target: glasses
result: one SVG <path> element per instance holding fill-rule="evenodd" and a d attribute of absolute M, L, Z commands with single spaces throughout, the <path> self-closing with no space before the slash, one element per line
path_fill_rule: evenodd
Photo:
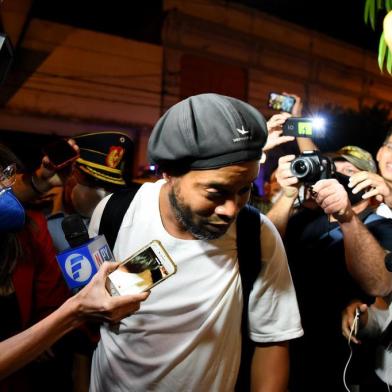
<path fill-rule="evenodd" d="M 0 189 L 10 188 L 15 182 L 16 180 L 16 164 L 11 164 L 4 168 L 0 165 Z"/>

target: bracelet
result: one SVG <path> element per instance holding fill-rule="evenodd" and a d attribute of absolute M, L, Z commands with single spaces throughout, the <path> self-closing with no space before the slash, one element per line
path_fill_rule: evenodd
<path fill-rule="evenodd" d="M 30 177 L 30 183 L 31 187 L 35 193 L 36 193 L 40 195 L 41 195 L 47 192 L 39 190 L 36 184 L 35 183 L 34 179 L 34 175 L 33 173 Z"/>

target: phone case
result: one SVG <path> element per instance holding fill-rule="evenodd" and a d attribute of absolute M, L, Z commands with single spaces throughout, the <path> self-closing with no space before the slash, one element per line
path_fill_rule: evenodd
<path fill-rule="evenodd" d="M 159 241 L 155 240 L 150 243 L 128 258 L 113 272 L 108 277 L 108 291 L 113 295 L 122 295 L 138 293 L 149 290 L 165 280 L 176 272 L 176 265 L 170 257 Z"/>

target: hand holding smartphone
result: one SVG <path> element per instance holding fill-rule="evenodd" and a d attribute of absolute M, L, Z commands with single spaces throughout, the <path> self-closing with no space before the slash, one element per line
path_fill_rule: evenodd
<path fill-rule="evenodd" d="M 107 288 L 112 296 L 133 294 L 142 292 L 150 289 L 165 280 L 176 272 L 176 266 L 160 242 L 155 240 L 125 260 L 121 264 L 117 269 L 108 276 Z"/>
<path fill-rule="evenodd" d="M 43 148 L 43 152 L 48 158 L 51 164 L 55 170 L 61 169 L 75 161 L 79 157 L 79 153 L 64 139 L 61 139 L 49 144 Z"/>

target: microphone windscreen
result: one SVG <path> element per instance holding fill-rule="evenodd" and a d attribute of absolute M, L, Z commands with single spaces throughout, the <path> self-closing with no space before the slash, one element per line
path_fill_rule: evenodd
<path fill-rule="evenodd" d="M 89 241 L 89 237 L 87 228 L 81 216 L 77 214 L 71 214 L 73 215 L 66 216 L 63 220 L 61 225 L 66 239 L 69 244 L 71 248 L 77 247 Z"/>

